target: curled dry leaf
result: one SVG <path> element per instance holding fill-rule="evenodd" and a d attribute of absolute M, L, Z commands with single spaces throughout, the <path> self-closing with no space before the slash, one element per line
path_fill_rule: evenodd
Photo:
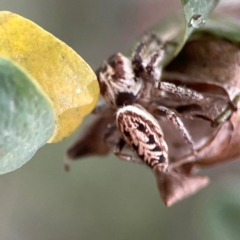
<path fill-rule="evenodd" d="M 0 11 L 0 33 L 1 37 L 0 46 L 0 56 L 7 58 L 18 64 L 26 70 L 31 75 L 31 79 L 39 85 L 53 104 L 53 108 L 55 117 L 55 129 L 51 137 L 47 142 L 55 142 L 60 141 L 70 135 L 80 124 L 85 116 L 91 112 L 97 102 L 99 94 L 99 86 L 94 73 L 87 63 L 72 49 L 64 43 L 31 21 L 17 14 L 5 11 Z"/>
<path fill-rule="evenodd" d="M 93 155 L 97 155 L 99 156 L 108 154 L 111 149 L 112 145 L 115 143 L 111 144 L 112 143 L 106 144 L 106 143 L 103 138 L 107 137 L 106 135 L 106 129 L 111 126 L 111 125 L 114 121 L 114 117 L 113 115 L 111 116 L 95 116 L 92 120 L 86 127 L 84 132 L 80 134 L 79 138 L 75 141 L 75 142 L 67 151 L 67 155 L 65 163 L 65 170 L 68 171 L 69 169 L 69 165 L 70 159 L 75 160 L 81 157 L 84 157 Z M 90 141 L 95 144 L 89 144 L 89 140 Z M 87 139 L 88 141 L 85 140 Z"/>
<path fill-rule="evenodd" d="M 226 40 L 208 36 L 199 38 L 193 39 L 187 43 L 179 55 L 171 64 L 167 66 L 164 80 L 181 84 L 208 95 L 217 96 L 230 99 L 227 105 L 218 98 L 219 104 L 206 107 L 185 105 L 185 106 L 176 107 L 176 110 L 185 117 L 188 117 L 187 112 L 196 112 L 196 119 L 185 121 L 185 125 L 194 139 L 197 151 L 197 157 L 192 154 L 186 154 L 183 145 L 168 126 L 165 127 L 165 135 L 171 136 L 168 140 L 172 157 L 171 169 L 168 175 L 162 175 L 158 180 L 158 186 L 162 197 L 166 205 L 170 206 L 176 202 L 196 192 L 207 185 L 208 181 L 207 177 L 201 176 L 196 176 L 196 170 L 203 167 L 208 167 L 232 160 L 240 155 L 240 117 L 238 100 L 239 100 L 240 86 L 240 50 L 239 45 L 230 42 Z M 212 121 L 213 119 L 217 119 L 217 128 L 206 124 L 206 120 Z M 204 111 L 205 115 L 202 121 L 198 119 Z M 208 120 L 205 116 L 209 116 Z"/>
<path fill-rule="evenodd" d="M 204 176 L 185 175 L 185 174 L 178 171 L 171 171 L 168 173 L 162 173 L 156 172 L 155 174 L 158 188 L 165 205 L 168 207 L 172 206 L 172 205 L 181 200 L 195 193 L 201 189 L 208 185 L 209 181 L 208 177 Z"/>
<path fill-rule="evenodd" d="M 177 58 L 167 67 L 167 71 L 178 73 L 188 76 L 192 80 L 191 84 L 194 89 L 194 81 L 196 81 L 196 88 L 201 82 L 202 86 L 201 92 L 202 91 L 209 94 L 217 94 L 228 97 L 232 101 L 236 108 L 235 110 L 233 106 L 223 106 L 223 113 L 221 113 L 215 109 L 204 109 L 211 114 L 215 111 L 215 116 L 219 117 L 220 123 L 223 122 L 214 131 L 214 128 L 210 129 L 209 133 L 199 138 L 200 132 L 206 131 L 206 125 L 200 124 L 197 128 L 193 127 L 191 134 L 199 141 L 203 142 L 198 148 L 198 159 L 195 163 L 191 163 L 192 166 L 209 166 L 231 160 L 240 155 L 239 141 L 240 115 L 237 109 L 240 90 L 240 46 L 223 39 L 216 38 L 209 36 L 205 36 L 188 42 Z M 192 128 L 195 120 L 188 122 L 188 128 Z M 190 161 L 194 159 L 194 157 L 190 155 L 184 158 Z M 182 81 L 182 84 L 188 85 L 187 82 Z M 205 83 L 205 90 L 203 87 Z"/>

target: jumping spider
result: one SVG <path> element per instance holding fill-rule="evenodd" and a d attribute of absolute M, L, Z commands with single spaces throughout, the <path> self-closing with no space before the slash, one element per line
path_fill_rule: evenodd
<path fill-rule="evenodd" d="M 166 205 L 171 205 L 175 202 L 195 192 L 206 185 L 208 181 L 207 177 L 193 176 L 188 176 L 188 179 L 177 167 L 181 164 L 174 163 L 172 168 L 168 158 L 168 147 L 164 139 L 163 133 L 157 119 L 163 116 L 171 123 L 188 145 L 192 153 L 197 161 L 197 155 L 192 138 L 179 116 L 171 108 L 175 109 L 175 106 L 168 108 L 169 94 L 174 97 L 174 102 L 187 102 L 189 105 L 194 104 L 198 106 L 203 106 L 214 105 L 215 98 L 208 97 L 192 89 L 161 80 L 162 70 L 161 63 L 163 59 L 165 51 L 165 47 L 159 39 L 153 33 L 145 36 L 136 48 L 131 58 L 126 57 L 119 52 L 108 59 L 97 72 L 101 94 L 106 103 L 102 105 L 97 106 L 94 111 L 95 114 L 104 114 L 108 122 L 106 131 L 101 132 L 102 136 L 102 140 L 112 148 L 115 155 L 124 160 L 146 164 L 153 169 L 156 177 L 159 190 Z M 125 145 L 133 151 L 136 156 L 130 154 L 122 153 L 122 150 Z M 189 111 L 187 116 L 194 117 L 196 111 Z M 205 113 L 198 110 L 203 117 L 209 119 Z M 71 158 L 70 152 L 74 148 L 70 148 L 68 153 Z M 113 141 L 110 137 L 115 136 Z M 116 117 L 112 116 L 116 113 Z"/>
<path fill-rule="evenodd" d="M 100 114 L 108 108 L 115 110 L 128 105 L 138 104 L 143 107 L 156 118 L 163 116 L 171 123 L 188 145 L 194 155 L 197 155 L 195 150 L 193 141 L 182 121 L 176 113 L 166 106 L 168 101 L 167 94 L 172 94 L 175 98 L 177 102 L 186 102 L 189 104 L 195 104 L 201 106 L 205 106 L 214 104 L 214 98 L 207 97 L 198 92 L 186 87 L 178 86 L 172 83 L 161 81 L 162 70 L 161 61 L 163 60 L 165 47 L 155 34 L 150 34 L 145 36 L 138 46 L 136 48 L 131 59 L 119 53 L 116 54 L 109 58 L 107 62 L 104 62 L 102 66 L 97 73 L 101 94 L 106 102 L 108 104 L 100 105 L 93 112 Z M 188 112 L 188 117 L 195 114 L 196 111 Z M 207 119 L 203 112 L 201 115 Z"/>
<path fill-rule="evenodd" d="M 160 81 L 161 75 L 161 66 L 158 65 L 162 60 L 164 56 L 164 49 L 162 43 L 153 35 L 147 35 L 137 47 L 131 60 L 120 53 L 118 53 L 109 58 L 108 62 L 105 62 L 97 73 L 101 94 L 108 105 L 104 107 L 110 107 L 117 110 L 120 107 L 137 103 L 152 113 L 164 115 L 180 133 L 181 135 L 189 145 L 193 153 L 194 152 L 193 141 L 184 126 L 180 118 L 171 110 L 159 105 L 159 94 L 155 94 L 156 90 L 170 92 L 179 95 L 179 97 L 191 100 L 193 102 L 204 102 L 206 101 L 202 95 L 194 91 L 182 87 L 178 87 L 173 84 Z M 100 106 L 95 109 L 95 113 L 99 113 L 104 106 Z"/>

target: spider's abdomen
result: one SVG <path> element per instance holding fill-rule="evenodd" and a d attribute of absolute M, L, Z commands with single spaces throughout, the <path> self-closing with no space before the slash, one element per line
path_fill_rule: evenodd
<path fill-rule="evenodd" d="M 138 105 L 131 105 L 120 108 L 117 112 L 116 120 L 119 131 L 123 139 L 139 157 L 143 161 L 152 168 L 159 168 L 159 170 L 166 170 L 168 163 L 168 148 L 163 136 L 161 128 L 156 119 L 149 113 L 144 109 Z"/>

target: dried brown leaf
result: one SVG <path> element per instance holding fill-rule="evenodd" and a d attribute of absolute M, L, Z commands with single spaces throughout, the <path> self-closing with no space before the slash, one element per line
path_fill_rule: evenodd
<path fill-rule="evenodd" d="M 182 74 L 189 77 L 192 81 L 189 85 L 194 86 L 194 81 L 198 82 L 195 87 L 199 86 L 199 81 L 202 85 L 201 92 L 208 94 L 224 96 L 226 97 L 226 91 L 228 94 L 230 99 L 234 99 L 240 92 L 240 48 L 238 44 L 235 44 L 226 40 L 208 36 L 194 39 L 188 42 L 179 55 L 167 68 L 168 71 Z M 206 130 L 207 126 L 200 123 L 196 129 L 195 120 L 188 121 L 187 126 L 194 138 L 201 142 L 198 148 L 198 158 L 196 162 L 191 164 L 191 166 L 209 166 L 232 160 L 240 155 L 240 110 L 234 111 L 230 109 L 229 119 L 215 130 L 211 129 L 201 136 L 202 132 Z M 177 159 L 177 161 L 194 161 L 195 157 L 196 156 L 190 155 L 183 158 Z M 219 90 L 217 91 L 212 87 L 215 83 Z M 180 80 L 184 84 L 188 86 L 188 82 Z M 214 109 L 204 109 L 212 113 Z M 203 87 L 206 82 L 205 88 Z M 221 87 L 223 91 L 220 91 Z"/>
<path fill-rule="evenodd" d="M 208 185 L 209 181 L 208 177 L 202 176 L 188 176 L 180 172 L 172 171 L 168 173 L 157 172 L 155 173 L 157 182 L 157 185 L 163 201 L 168 208 L 177 202 L 192 195 L 203 188 Z"/>
<path fill-rule="evenodd" d="M 93 117 L 93 118 L 89 124 L 85 127 L 84 131 L 80 133 L 79 137 L 77 139 L 73 144 L 67 151 L 67 156 L 65 162 L 65 169 L 68 170 L 69 168 L 69 164 L 71 160 L 77 160 L 83 157 L 94 155 L 107 155 L 111 149 L 111 147 L 107 145 L 106 141 L 104 141 L 104 136 L 109 124 L 112 124 L 114 121 L 114 116 L 99 116 L 101 115 Z"/>

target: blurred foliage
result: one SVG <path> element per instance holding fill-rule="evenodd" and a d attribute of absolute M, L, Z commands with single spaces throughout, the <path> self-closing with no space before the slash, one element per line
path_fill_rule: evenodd
<path fill-rule="evenodd" d="M 204 29 L 204 31 L 209 32 L 219 37 L 228 39 L 234 42 L 240 42 L 240 29 L 239 20 L 236 20 L 232 18 L 223 17 L 215 15 L 217 16 L 214 16 L 214 15 L 208 20 L 206 25 Z"/>
<path fill-rule="evenodd" d="M 79 126 L 83 119 L 93 108 L 98 100 L 99 92 L 98 82 L 94 73 L 84 60 L 79 56 L 68 46 L 32 22 L 25 18 L 13 13 L 5 11 L 0 11 L 0 55 L 5 57 L 20 65 L 25 71 L 21 72 L 18 68 L 14 71 L 14 65 L 1 64 L 1 70 L 2 76 L 0 84 L 2 89 L 1 100 L 1 111 L 3 116 L 0 120 L 1 129 L 8 133 L 2 135 L 1 144 L 1 153 L 0 174 L 15 170 L 25 163 L 30 159 L 40 146 L 47 142 L 57 142 L 70 135 Z M 28 87 L 33 85 L 31 82 L 35 83 L 35 95 Z M 15 112 L 9 110 L 9 104 L 16 106 Z M 24 84 L 26 88 L 25 94 L 22 92 Z M 53 107 L 46 106 L 48 105 L 50 101 Z M 41 104 L 45 101 L 45 107 Z M 31 94 L 27 94 L 28 89 Z M 25 106 L 21 105 L 22 101 Z M 42 142 L 44 138 L 46 142 Z"/>
<path fill-rule="evenodd" d="M 39 147 L 45 144 L 54 132 L 55 122 L 52 104 L 41 89 L 34 83 L 28 74 L 10 61 L 4 58 L 0 57 L 0 113 L 1 111 L 0 126 L 1 131 L 0 140 L 0 174 L 6 173 L 14 170 L 20 167 L 34 155 Z"/>
<path fill-rule="evenodd" d="M 30 73 L 33 78 L 42 88 L 53 104 L 56 120 L 56 124 L 55 131 L 50 142 L 57 142 L 70 135 L 80 124 L 84 116 L 88 114 L 93 108 L 98 100 L 99 92 L 98 82 L 94 73 L 84 60 L 69 47 L 64 43 L 31 21 L 14 13 L 3 11 L 0 14 L 0 33 L 1 37 L 0 48 L 0 55 L 8 58 L 17 63 Z"/>
<path fill-rule="evenodd" d="M 200 198 L 197 205 L 202 212 L 201 215 L 203 219 L 204 225 L 200 227 L 203 233 L 203 239 L 222 240 L 226 240 L 227 239 L 231 240 L 235 240 L 239 239 L 240 233 L 239 225 L 240 221 L 240 202 L 239 204 L 240 193 L 239 189 L 240 179 L 237 175 L 232 175 L 220 180 L 218 187 L 212 191 L 212 189 L 207 190 L 208 197 Z"/>

